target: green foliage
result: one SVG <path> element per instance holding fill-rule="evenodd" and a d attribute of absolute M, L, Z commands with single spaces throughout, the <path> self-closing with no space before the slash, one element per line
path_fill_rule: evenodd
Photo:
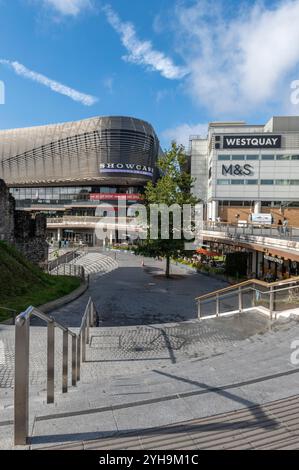
<path fill-rule="evenodd" d="M 170 149 L 159 159 L 157 164 L 161 174 L 161 176 L 156 183 L 149 182 L 146 187 L 145 192 L 144 202 L 148 209 L 147 215 L 148 219 L 148 227 L 150 223 L 149 210 L 149 204 L 165 204 L 169 207 L 176 203 L 181 209 L 184 204 L 189 204 L 193 206 L 200 201 L 190 193 L 191 192 L 194 180 L 186 170 L 187 166 L 187 157 L 183 146 L 180 146 L 173 142 Z M 151 239 L 149 230 L 147 239 L 142 241 L 136 250 L 136 253 L 151 257 L 165 257 L 167 261 L 166 275 L 169 276 L 169 263 L 170 257 L 177 257 L 184 253 L 184 238 L 182 232 L 180 239 L 174 239 L 172 230 L 173 224 L 173 216 L 170 211 L 169 224 L 169 239 L 162 239 L 161 232 L 159 228 L 158 239 Z M 162 218 L 159 217 L 159 224 Z M 181 232 L 183 228 L 181 224 Z"/>
<path fill-rule="evenodd" d="M 60 276 L 58 277 L 49 275 L 45 273 L 37 266 L 31 263 L 17 250 L 12 246 L 4 242 L 0 242 L 0 307 L 10 308 L 20 312 L 24 310 L 30 305 L 38 306 L 68 294 L 79 286 L 80 282 L 78 278 Z M 11 315 L 6 311 L 0 309 L 0 321 L 9 318 Z"/>

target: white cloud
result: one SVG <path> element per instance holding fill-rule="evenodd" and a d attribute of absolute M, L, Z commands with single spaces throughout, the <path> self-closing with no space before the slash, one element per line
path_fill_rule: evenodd
<path fill-rule="evenodd" d="M 45 6 L 49 6 L 53 8 L 61 14 L 64 15 L 76 16 L 91 5 L 90 0 L 42 0 Z"/>
<path fill-rule="evenodd" d="M 87 94 L 82 93 L 58 82 L 51 79 L 41 74 L 34 71 L 30 70 L 23 65 L 16 61 L 12 61 L 0 59 L 0 64 L 8 66 L 13 69 L 16 74 L 25 78 L 29 79 L 33 81 L 41 84 L 49 88 L 53 91 L 60 94 L 64 95 L 75 101 L 87 106 L 91 106 L 97 102 L 97 98 Z"/>
<path fill-rule="evenodd" d="M 259 2 L 247 4 L 241 3 L 238 11 L 233 10 L 233 16 L 224 15 L 228 10 L 226 2 L 212 4 L 205 0 L 198 0 L 190 7 L 180 2 L 177 6 L 175 14 L 175 32 L 181 36 L 178 44 L 191 72 L 186 81 L 186 88 L 196 102 L 209 108 L 210 112 L 217 115 L 249 111 L 261 104 L 269 104 L 283 101 L 282 95 L 289 94 L 290 74 L 295 72 L 299 65 L 299 0 L 284 0 L 267 7 Z"/>
<path fill-rule="evenodd" d="M 175 65 L 172 60 L 163 53 L 154 49 L 152 43 L 149 41 L 143 41 L 138 38 L 133 24 L 128 22 L 122 22 L 120 18 L 110 5 L 105 5 L 103 9 L 109 23 L 120 36 L 122 44 L 128 50 L 128 55 L 124 56 L 123 59 L 129 62 L 141 65 L 144 65 L 151 70 L 158 71 L 164 77 L 168 79 L 181 79 L 187 74 L 187 70 L 185 68 Z"/>
<path fill-rule="evenodd" d="M 176 141 L 179 145 L 180 144 L 184 145 L 186 149 L 188 149 L 189 143 L 189 139 L 191 135 L 198 135 L 205 139 L 207 134 L 208 126 L 207 124 L 183 124 L 176 127 L 167 129 L 163 131 L 161 135 L 164 140 L 168 143 L 172 141 Z"/>
<path fill-rule="evenodd" d="M 114 90 L 114 77 L 112 76 L 108 77 L 107 77 L 103 80 L 103 84 L 105 88 L 109 93 L 109 94 L 113 94 Z"/>

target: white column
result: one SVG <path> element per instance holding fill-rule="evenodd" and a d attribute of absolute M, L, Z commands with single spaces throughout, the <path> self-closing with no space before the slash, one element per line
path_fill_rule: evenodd
<path fill-rule="evenodd" d="M 255 203 L 254 201 L 254 214 L 261 213 L 261 203 L 260 201 L 256 201 Z"/>
<path fill-rule="evenodd" d="M 212 221 L 216 221 L 216 219 L 218 216 L 218 201 L 213 201 L 209 204 L 211 204 L 210 209 L 210 213 L 209 218 L 213 219 L 212 220 Z"/>
<path fill-rule="evenodd" d="M 58 242 L 61 241 L 62 233 L 62 229 L 58 228 L 57 231 L 57 240 Z"/>

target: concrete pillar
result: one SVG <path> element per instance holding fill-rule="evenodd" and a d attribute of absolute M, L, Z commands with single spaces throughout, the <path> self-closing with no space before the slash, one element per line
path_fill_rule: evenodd
<path fill-rule="evenodd" d="M 62 235 L 62 229 L 58 228 L 57 231 L 57 240 L 58 242 L 61 241 Z"/>
<path fill-rule="evenodd" d="M 261 213 L 261 202 L 259 201 L 255 201 L 254 204 L 254 214 Z"/>
<path fill-rule="evenodd" d="M 264 273 L 261 265 L 261 264 L 263 261 L 263 253 L 261 252 L 257 252 L 258 268 L 258 273 L 257 273 L 260 278 Z"/>
<path fill-rule="evenodd" d="M 258 275 L 257 268 L 257 253 L 258 252 L 254 251 L 252 253 L 252 261 L 251 272 L 256 274 L 257 275 Z"/>
<path fill-rule="evenodd" d="M 207 214 L 207 219 L 209 220 L 216 221 L 216 219 L 218 216 L 218 201 L 209 201 L 207 209 L 208 209 Z"/>

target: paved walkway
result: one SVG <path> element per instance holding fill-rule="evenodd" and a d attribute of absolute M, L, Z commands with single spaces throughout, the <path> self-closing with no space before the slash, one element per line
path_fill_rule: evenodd
<path fill-rule="evenodd" d="M 145 325 L 193 320 L 197 318 L 197 307 L 195 301 L 195 297 L 219 288 L 226 287 L 227 283 L 191 271 L 182 266 L 172 266 L 172 273 L 177 277 L 167 280 L 164 275 L 165 262 L 157 261 L 153 259 L 144 258 L 145 267 L 141 266 L 143 258 L 134 255 L 121 252 L 107 252 L 106 255 L 114 267 L 117 262 L 118 268 L 101 276 L 100 272 L 91 276 L 90 288 L 86 294 L 76 301 L 54 312 L 53 316 L 68 326 L 79 326 L 84 308 L 87 302 L 88 297 L 92 296 L 100 316 L 103 326 L 110 326 Z M 89 253 L 89 257 L 102 255 L 98 253 Z M 84 257 L 77 263 L 84 262 Z"/>
<path fill-rule="evenodd" d="M 38 326 L 31 329 L 30 422 L 31 448 L 41 448 L 61 444 L 87 446 L 99 443 L 86 444 L 92 440 L 113 438 L 109 445 L 116 446 L 116 438 L 124 449 L 128 445 L 119 440 L 121 434 L 129 432 L 132 439 L 148 449 L 157 432 L 162 434 L 166 446 L 166 433 L 174 434 L 170 429 L 177 429 L 176 438 L 189 440 L 181 445 L 203 445 L 199 438 L 205 433 L 190 438 L 185 426 L 203 426 L 202 418 L 231 413 L 246 408 L 257 428 L 264 429 L 255 410 L 262 410 L 269 401 L 280 400 L 299 393 L 299 368 L 290 362 L 291 343 L 299 337 L 299 322 L 294 319 L 270 323 L 269 319 L 253 312 L 221 318 L 197 321 L 193 300 L 195 296 L 223 284 L 204 276 L 185 271 L 183 267 L 175 267 L 175 274 L 183 276 L 169 281 L 160 278 L 161 264 L 153 260 L 145 260 L 146 268 L 141 267 L 140 258 L 121 253 L 118 257 L 119 268 L 103 276 L 93 275 L 89 293 L 55 313 L 56 318 L 77 330 L 88 296 L 92 295 L 102 316 L 102 327 L 91 329 L 91 344 L 87 351 L 87 361 L 82 366 L 80 382 L 77 387 L 69 387 L 69 394 L 61 394 L 61 344 L 60 331 L 56 336 L 56 400 L 54 405 L 45 405 L 45 328 Z M 12 448 L 13 389 L 13 327 L 0 325 L 0 339 L 4 345 L 4 360 L 0 366 L 0 448 Z M 138 310 L 142 311 L 143 324 L 139 324 Z M 159 323 L 148 324 L 152 318 L 160 319 Z M 175 322 L 172 313 L 185 322 Z M 236 416 L 230 415 L 229 421 L 235 422 Z M 282 422 L 280 431 L 286 433 Z M 245 445 L 255 446 L 247 440 Z M 165 323 L 171 317 L 173 322 Z M 170 440 L 170 446 L 176 445 Z M 199 427 L 199 432 L 206 429 Z"/>

